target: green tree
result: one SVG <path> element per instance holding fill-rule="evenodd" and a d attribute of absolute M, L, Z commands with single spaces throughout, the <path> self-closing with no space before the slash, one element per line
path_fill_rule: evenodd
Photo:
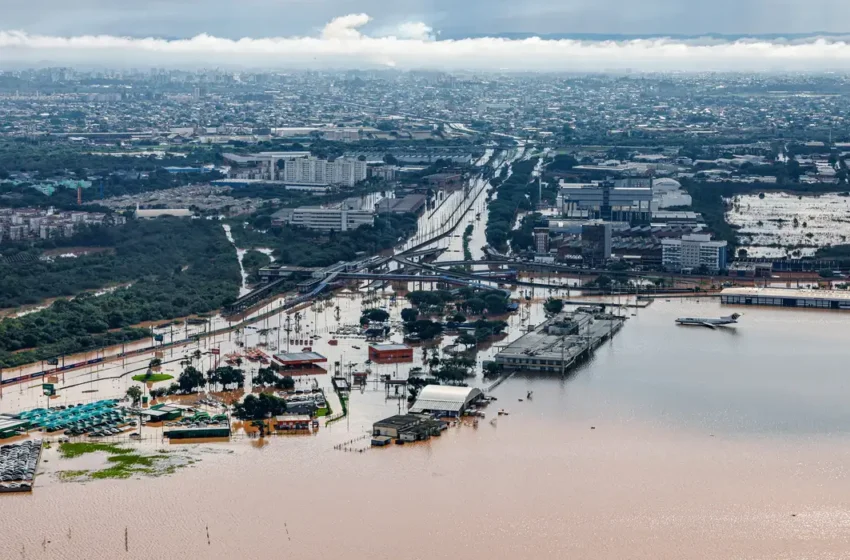
<path fill-rule="evenodd" d="M 126 394 L 131 400 L 134 405 L 138 405 L 141 399 L 142 395 L 142 390 L 138 385 L 133 385 L 127 389 Z"/>
<path fill-rule="evenodd" d="M 558 314 L 563 310 L 564 306 L 564 301 L 561 299 L 553 298 L 549 298 L 544 305 L 545 311 L 550 314 Z"/>
<path fill-rule="evenodd" d="M 416 320 L 418 316 L 419 312 L 417 309 L 411 308 L 406 308 L 401 311 L 401 317 L 404 322 L 411 322 Z"/>
<path fill-rule="evenodd" d="M 187 366 L 178 378 L 178 383 L 180 391 L 184 393 L 189 393 L 196 392 L 198 388 L 203 387 L 205 384 L 206 380 L 202 372 L 201 372 L 193 366 Z"/>

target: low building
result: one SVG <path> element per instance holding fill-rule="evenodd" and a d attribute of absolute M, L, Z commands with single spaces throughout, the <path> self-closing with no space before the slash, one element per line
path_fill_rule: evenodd
<path fill-rule="evenodd" d="M 372 437 L 372 445 L 379 446 L 386 445 L 391 439 L 400 442 L 409 442 L 426 440 L 433 436 L 439 436 L 442 431 L 446 429 L 446 423 L 421 414 L 406 414 L 393 416 L 380 421 L 373 424 Z"/>
<path fill-rule="evenodd" d="M 274 426 L 275 430 L 283 431 L 304 430 L 311 430 L 312 418 L 310 415 L 294 414 L 286 414 L 284 415 L 276 416 L 275 419 Z"/>
<path fill-rule="evenodd" d="M 136 219 L 154 219 L 163 216 L 186 217 L 191 217 L 194 213 L 188 209 L 141 209 L 137 207 L 135 214 Z"/>
<path fill-rule="evenodd" d="M 221 438 L 230 438 L 231 431 L 229 426 L 208 426 L 206 427 L 187 427 L 173 428 L 165 430 L 163 435 L 171 440 L 186 439 Z"/>
<path fill-rule="evenodd" d="M 415 414 L 420 413 L 429 414 L 441 417 L 458 417 L 473 404 L 482 399 L 484 395 L 480 389 L 469 387 L 462 387 L 435 385 L 428 385 L 423 388 L 416 401 L 410 409 L 410 412 Z"/>
<path fill-rule="evenodd" d="M 321 374 L 326 373 L 326 370 L 317 364 L 327 362 L 327 358 L 315 352 L 300 352 L 298 353 L 281 353 L 273 355 L 273 362 L 279 366 L 280 373 L 284 375 L 304 375 Z"/>
<path fill-rule="evenodd" d="M 18 435 L 18 434 L 27 431 L 31 424 L 26 420 L 6 415 L 0 415 L 0 439 L 4 439 Z"/>
<path fill-rule="evenodd" d="M 850 310 L 850 291 L 834 290 L 815 290 L 778 288 L 735 287 L 722 290 L 721 295 L 721 303 L 731 305 L 751 305 L 776 306 L 790 308 L 810 308 L 817 309 Z"/>
<path fill-rule="evenodd" d="M 376 210 L 379 214 L 388 213 L 420 213 L 425 207 L 427 199 L 425 195 L 419 194 L 410 194 L 400 199 L 392 198 L 385 198 L 376 206 Z"/>
<path fill-rule="evenodd" d="M 368 352 L 370 361 L 380 363 L 405 363 L 413 361 L 413 348 L 404 344 L 377 344 L 369 346 Z"/>

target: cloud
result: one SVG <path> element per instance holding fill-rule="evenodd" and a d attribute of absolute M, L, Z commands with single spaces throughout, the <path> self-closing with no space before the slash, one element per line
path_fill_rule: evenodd
<path fill-rule="evenodd" d="M 816 38 L 772 41 L 749 39 L 733 41 L 714 39 L 684 41 L 664 38 L 617 41 L 550 40 L 535 38 L 516 40 L 491 37 L 449 40 L 436 38 L 433 30 L 422 22 L 407 22 L 382 35 L 367 35 L 360 30 L 372 21 L 367 14 L 352 14 L 333 19 L 315 36 L 227 39 L 204 34 L 187 39 L 173 40 L 93 35 L 63 37 L 12 31 L 0 32 L 0 64 L 58 64 L 75 65 L 188 67 L 246 67 L 264 69 L 396 67 L 406 69 L 545 71 L 599 71 L 614 70 L 653 71 L 785 71 L 842 70 L 850 68 L 850 44 L 843 38 Z"/>

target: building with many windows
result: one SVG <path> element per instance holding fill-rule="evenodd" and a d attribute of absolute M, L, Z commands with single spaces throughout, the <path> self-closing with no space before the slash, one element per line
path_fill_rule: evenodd
<path fill-rule="evenodd" d="M 309 185 L 336 185 L 353 186 L 367 178 L 367 165 L 365 161 L 360 161 L 355 159 L 339 158 L 331 162 L 313 157 L 305 157 L 287 161 L 283 178 L 286 183 Z"/>
<path fill-rule="evenodd" d="M 580 184 L 561 183 L 558 196 L 558 206 L 566 217 L 577 217 L 610 221 L 639 222 L 649 222 L 651 215 L 651 207 L 653 196 L 652 186 L 625 187 L 617 187 L 614 182 L 607 182 Z"/>
<path fill-rule="evenodd" d="M 706 234 L 683 235 L 681 239 L 662 239 L 662 264 L 667 268 L 673 270 L 695 270 L 701 268 L 714 272 L 726 269 L 727 265 L 727 241 L 712 241 L 710 235 Z"/>
<path fill-rule="evenodd" d="M 284 209 L 272 215 L 272 225 L 288 224 L 323 231 L 348 231 L 364 225 L 374 225 L 374 213 L 366 210 L 351 210 L 340 208 L 301 207 L 293 209 Z"/>

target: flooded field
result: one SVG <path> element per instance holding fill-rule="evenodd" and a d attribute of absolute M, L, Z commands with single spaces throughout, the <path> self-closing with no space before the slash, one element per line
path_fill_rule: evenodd
<path fill-rule="evenodd" d="M 185 556 L 206 558 L 346 556 L 350 558 L 526 558 L 677 559 L 694 557 L 716 559 L 845 558 L 850 542 L 850 436 L 850 382 L 844 372 L 843 342 L 850 334 L 849 314 L 750 308 L 738 328 L 714 331 L 673 325 L 678 316 L 719 316 L 732 311 L 713 300 L 660 300 L 646 309 L 630 310 L 627 325 L 586 364 L 568 376 L 515 375 L 492 393 L 510 414 L 474 427 L 465 423 L 426 443 L 371 450 L 364 438 L 373 422 L 397 412 L 402 405 L 373 383 L 351 395 L 348 417 L 311 435 L 171 446 L 187 450 L 196 461 L 167 476 L 77 483 L 59 480 L 52 455 L 31 496 L 0 496 L 6 537 L 0 541 L 0 558 L 165 558 L 180 549 Z M 330 360 L 364 362 L 368 345 L 361 340 L 341 337 L 337 347 L 327 345 L 326 329 L 335 329 L 334 306 L 342 308 L 340 323 L 349 323 L 364 305 L 385 306 L 395 318 L 403 306 L 378 291 L 364 304 L 362 295 L 342 294 L 326 309 L 309 312 L 307 325 L 323 336 L 313 347 Z M 510 319 L 510 340 L 526 325 L 541 320 L 544 293 L 539 292 Z M 409 364 L 379 366 L 378 373 L 405 376 L 405 368 L 422 364 L 421 348 Z M 91 382 L 94 389 L 123 391 L 123 381 Z M 478 361 L 494 353 L 501 340 L 478 354 Z M 73 465 L 80 470 L 99 468 L 87 462 Z M 0 401 L 5 411 L 15 390 Z M 486 386 L 478 376 L 469 384 Z"/>
<path fill-rule="evenodd" d="M 818 246 L 846 244 L 850 235 L 850 198 L 836 194 L 817 196 L 799 196 L 782 193 L 768 193 L 761 195 L 736 196 L 731 200 L 732 208 L 726 215 L 727 222 L 740 228 L 738 234 L 742 245 L 751 257 L 797 257 L 814 255 Z"/>

